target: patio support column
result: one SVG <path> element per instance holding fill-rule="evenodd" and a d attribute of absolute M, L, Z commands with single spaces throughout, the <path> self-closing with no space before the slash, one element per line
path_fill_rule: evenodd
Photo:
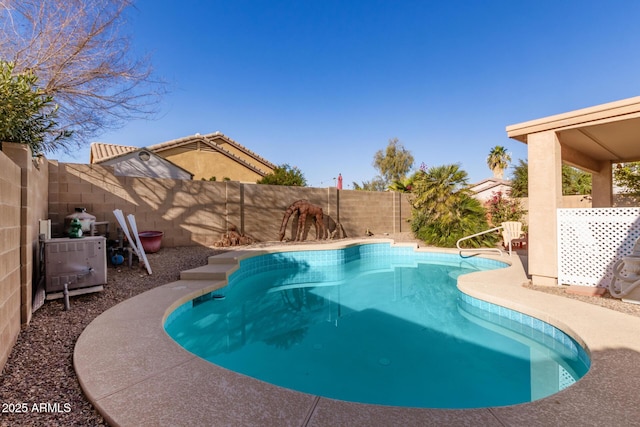
<path fill-rule="evenodd" d="M 592 207 L 613 207 L 613 189 L 612 166 L 612 162 L 601 162 L 603 163 L 598 173 L 592 173 Z"/>
<path fill-rule="evenodd" d="M 561 146 L 556 133 L 551 131 L 529 134 L 527 139 L 528 151 L 529 235 L 529 251 L 528 258 L 529 270 L 533 283 L 537 285 L 557 285 L 558 266 L 557 259 L 557 215 L 556 210 L 562 206 L 562 163 Z"/>

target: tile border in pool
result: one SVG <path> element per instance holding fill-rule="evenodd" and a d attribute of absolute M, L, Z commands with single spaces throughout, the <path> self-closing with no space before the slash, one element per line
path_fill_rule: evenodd
<path fill-rule="evenodd" d="M 458 254 L 427 251 L 417 252 L 413 246 L 393 245 L 389 242 L 369 242 L 360 244 L 331 249 L 295 250 L 265 253 L 239 260 L 239 268 L 228 277 L 228 283 L 231 287 L 235 282 L 257 271 L 263 272 L 270 270 L 286 269 L 295 264 L 301 264 L 308 272 L 308 278 L 301 273 L 295 276 L 301 280 L 312 281 L 323 280 L 314 274 L 314 267 L 344 264 L 357 259 L 363 261 L 384 259 L 384 265 L 377 264 L 381 269 L 404 265 L 411 265 L 422 262 L 438 262 L 456 266 L 460 263 Z M 510 264 L 492 259 L 475 257 L 463 259 L 469 267 L 481 269 L 492 268 L 504 268 Z M 336 280 L 340 278 L 336 277 L 328 280 Z M 406 261 L 411 254 L 410 262 Z"/>
<path fill-rule="evenodd" d="M 188 353 L 167 336 L 162 327 L 163 321 L 170 312 L 184 302 L 217 289 L 225 284 L 224 280 L 182 280 L 158 287 L 121 303 L 97 317 L 85 330 L 77 341 L 74 357 L 74 365 L 84 393 L 111 425 L 285 425 L 308 426 L 341 425 L 422 425 L 426 423 L 437 425 L 630 425 L 640 419 L 640 407 L 633 398 L 637 393 L 636 378 L 640 377 L 640 319 L 581 302 L 530 290 L 519 286 L 527 279 L 516 255 L 510 258 L 492 256 L 487 258 L 510 261 L 511 267 L 463 275 L 458 278 L 458 289 L 471 297 L 526 314 L 558 327 L 586 348 L 591 358 L 591 370 L 578 382 L 555 395 L 530 403 L 505 407 L 458 410 L 442 410 L 377 406 L 332 400 L 284 389 L 225 370 Z M 300 245 L 239 251 L 225 256 L 234 262 L 255 253 L 308 249 Z M 363 241 L 345 240 L 321 246 L 327 248 L 359 244 Z M 457 252 L 420 248 L 419 251 Z M 237 267 L 229 263 L 229 274 Z"/>
<path fill-rule="evenodd" d="M 585 366 L 589 367 L 591 362 L 586 350 L 575 340 L 560 329 L 550 324 L 539 319 L 514 310 L 472 297 L 464 293 L 460 292 L 460 300 L 471 307 L 479 310 L 471 313 L 491 322 L 496 322 L 502 326 L 524 335 L 534 341 L 543 342 L 556 351 L 567 350 L 570 354 L 577 355 L 579 359 Z M 514 327 L 513 323 L 527 327 L 521 328 Z M 498 317 L 498 319 L 492 319 L 492 317 Z"/>

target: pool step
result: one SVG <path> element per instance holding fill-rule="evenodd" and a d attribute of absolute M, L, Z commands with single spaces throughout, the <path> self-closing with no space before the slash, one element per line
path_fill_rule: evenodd
<path fill-rule="evenodd" d="M 239 260 L 244 258 L 249 255 L 258 255 L 262 254 L 267 253 L 266 251 L 246 250 L 239 250 L 235 251 L 224 252 L 220 254 L 208 257 L 208 264 L 238 264 Z"/>
<path fill-rule="evenodd" d="M 238 268 L 240 260 L 250 255 L 260 255 L 268 252 L 260 250 L 236 250 L 222 253 L 208 258 L 208 264 L 204 266 L 180 272 L 180 276 L 181 280 L 224 280 L 234 271 Z"/>
<path fill-rule="evenodd" d="M 238 264 L 234 262 L 223 264 L 211 264 L 180 272 L 180 280 L 222 280 L 227 278 L 227 274 L 229 274 L 238 268 Z"/>

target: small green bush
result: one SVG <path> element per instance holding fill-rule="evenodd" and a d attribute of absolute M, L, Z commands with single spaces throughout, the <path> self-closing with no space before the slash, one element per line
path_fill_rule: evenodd
<path fill-rule="evenodd" d="M 292 186 L 306 186 L 306 180 L 299 168 L 291 166 L 287 164 L 283 164 L 275 167 L 273 172 L 265 176 L 256 182 L 259 184 L 279 185 Z"/>
<path fill-rule="evenodd" d="M 71 136 L 71 132 L 57 130 L 57 122 L 53 119 L 56 117 L 57 107 L 51 96 L 47 96 L 37 86 L 38 79 L 32 72 L 14 73 L 14 64 L 6 61 L 0 61 L 0 141 L 26 144 L 30 146 L 34 154 L 48 150 L 52 143 Z"/>

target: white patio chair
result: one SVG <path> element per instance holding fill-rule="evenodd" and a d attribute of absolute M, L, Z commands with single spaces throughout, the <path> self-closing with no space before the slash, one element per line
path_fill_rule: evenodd
<path fill-rule="evenodd" d="M 503 243 L 506 250 L 507 247 L 511 256 L 512 250 L 513 241 L 521 239 L 525 236 L 522 231 L 522 223 L 515 221 L 508 221 L 501 224 L 503 229 L 502 233 L 503 239 Z"/>

